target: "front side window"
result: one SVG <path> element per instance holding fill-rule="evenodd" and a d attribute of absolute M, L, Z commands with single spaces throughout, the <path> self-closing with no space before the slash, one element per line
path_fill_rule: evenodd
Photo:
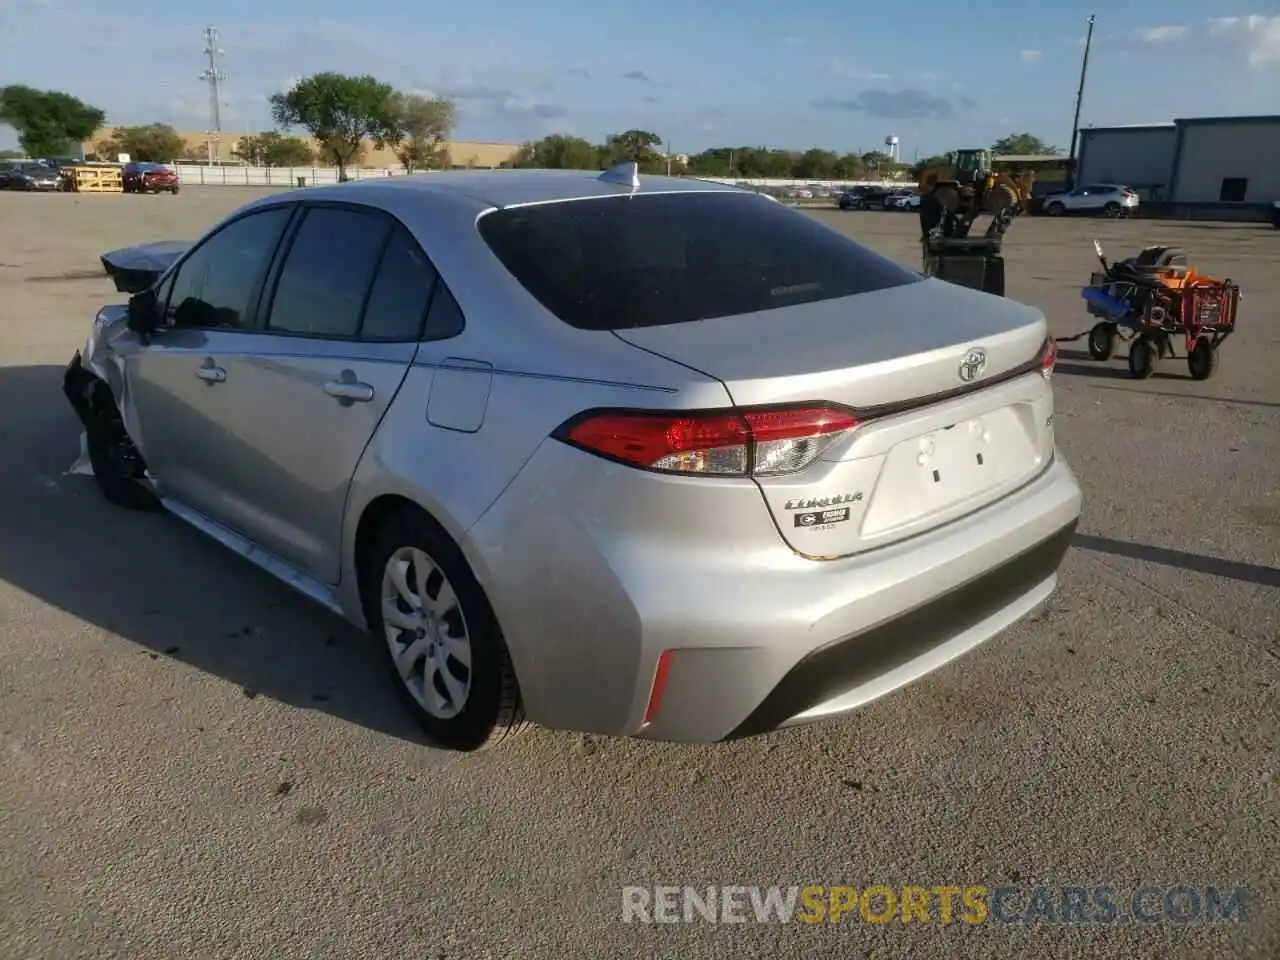
<path fill-rule="evenodd" d="M 250 301 L 267 267 L 291 212 L 289 207 L 279 206 L 248 214 L 219 229 L 179 265 L 167 298 L 166 319 L 172 326 L 185 327 L 243 329 L 252 322 Z"/>
<path fill-rule="evenodd" d="M 691 192 L 598 198 L 496 210 L 480 218 L 479 232 L 500 262 L 547 310 L 573 327 L 592 330 L 616 330 L 695 321 L 794 306 L 919 282 L 921 277 L 805 215 L 756 195 L 733 192 Z"/>

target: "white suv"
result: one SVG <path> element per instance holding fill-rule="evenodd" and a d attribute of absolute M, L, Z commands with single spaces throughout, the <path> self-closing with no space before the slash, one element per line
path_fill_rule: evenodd
<path fill-rule="evenodd" d="M 1111 217 L 1121 217 L 1135 213 L 1140 203 L 1137 194 L 1127 186 L 1112 184 L 1097 184 L 1078 187 L 1072 190 L 1047 195 L 1044 199 L 1043 210 L 1048 216 L 1060 216 L 1070 213 L 1102 213 Z"/>

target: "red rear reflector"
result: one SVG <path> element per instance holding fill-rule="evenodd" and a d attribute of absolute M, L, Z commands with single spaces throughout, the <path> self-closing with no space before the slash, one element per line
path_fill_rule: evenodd
<path fill-rule="evenodd" d="M 1042 351 L 1040 361 L 1041 372 L 1047 380 L 1052 374 L 1056 364 L 1057 352 L 1056 342 L 1051 336 L 1047 339 Z"/>
<path fill-rule="evenodd" d="M 662 699 L 669 673 L 672 650 L 665 650 L 658 658 L 649 698 L 645 711 L 643 721 L 646 724 L 650 723 L 660 708 Z"/>
<path fill-rule="evenodd" d="M 580 416 L 556 433 L 559 438 L 589 452 L 641 468 L 669 472 L 731 476 L 759 475 L 792 472 L 808 465 L 839 436 L 858 427 L 860 421 L 845 409 L 823 406 L 745 410 L 738 412 L 691 413 L 601 411 Z"/>

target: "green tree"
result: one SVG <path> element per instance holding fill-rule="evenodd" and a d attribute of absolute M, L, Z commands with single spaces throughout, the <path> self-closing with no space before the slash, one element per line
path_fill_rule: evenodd
<path fill-rule="evenodd" d="M 449 162 L 446 142 L 456 122 L 456 104 L 449 99 L 425 97 L 417 94 L 397 94 L 395 102 L 399 129 L 402 139 L 397 148 L 397 155 L 409 173 L 417 169 L 447 166 Z"/>
<path fill-rule="evenodd" d="M 836 169 L 840 161 L 839 156 L 832 151 L 814 148 L 804 152 L 793 165 L 792 172 L 794 178 L 810 180 L 826 180 L 833 179 L 836 175 Z"/>
<path fill-rule="evenodd" d="M 944 154 L 927 157 L 913 164 L 910 169 L 910 174 L 914 179 L 919 180 L 925 170 L 932 167 L 945 166 L 949 164 L 950 160 L 948 156 Z"/>
<path fill-rule="evenodd" d="M 995 154 L 1014 155 L 1060 155 L 1062 151 L 1057 147 L 1048 143 L 1029 133 L 1017 133 L 997 140 L 991 145 L 991 149 Z"/>
<path fill-rule="evenodd" d="M 727 177 L 731 175 L 733 155 L 733 148 L 723 147 L 709 149 L 689 157 L 689 170 L 696 175 L 708 177 Z"/>
<path fill-rule="evenodd" d="M 662 157 L 659 149 L 663 141 L 660 136 L 652 132 L 634 129 L 622 133 L 609 135 L 604 143 L 605 165 L 611 166 L 628 161 L 637 162 L 642 168 L 653 166 Z M 662 164 L 665 169 L 665 159 Z"/>
<path fill-rule="evenodd" d="M 865 175 L 865 171 L 861 156 L 854 154 L 847 154 L 840 157 L 835 168 L 835 179 L 848 180 L 860 179 Z"/>
<path fill-rule="evenodd" d="M 314 162 L 315 157 L 312 148 L 299 138 L 286 136 L 276 131 L 265 131 L 256 136 L 242 138 L 233 154 L 252 166 L 279 167 L 290 167 L 307 166 Z"/>
<path fill-rule="evenodd" d="M 90 138 L 104 124 L 105 113 L 68 94 L 56 91 L 44 91 L 23 85 L 11 85 L 0 88 L 0 120 L 18 131 L 20 144 L 27 155 L 33 157 L 64 155 L 71 144 L 78 144 Z"/>
<path fill-rule="evenodd" d="M 20 159 L 25 156 L 25 152 L 20 150 L 6 149 L 0 149 L 0 160 Z"/>
<path fill-rule="evenodd" d="M 168 162 L 185 155 L 187 148 L 186 142 L 171 126 L 157 123 L 144 126 L 120 127 L 114 130 L 111 137 L 97 143 L 97 154 L 111 160 L 118 154 L 128 154 L 131 160 L 146 162 Z"/>
<path fill-rule="evenodd" d="M 530 141 L 523 144 L 514 161 L 512 166 L 526 168 L 568 169 L 583 170 L 600 169 L 599 147 L 582 138 L 560 134 L 555 134 L 536 141 Z"/>
<path fill-rule="evenodd" d="M 379 148 L 401 143 L 403 135 L 398 107 L 399 98 L 392 87 L 369 75 L 350 76 L 332 72 L 323 72 L 304 79 L 286 92 L 274 94 L 270 99 L 274 119 L 282 128 L 305 127 L 320 145 L 322 154 L 338 168 L 339 179 L 345 181 L 347 167 L 360 159 L 366 138 Z"/>

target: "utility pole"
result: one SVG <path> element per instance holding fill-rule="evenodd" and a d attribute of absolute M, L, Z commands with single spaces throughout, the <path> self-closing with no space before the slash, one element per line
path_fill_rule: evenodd
<path fill-rule="evenodd" d="M 666 169 L 666 174 L 669 178 L 671 175 L 672 161 L 670 142 L 668 138 L 665 145 Z"/>
<path fill-rule="evenodd" d="M 207 146 L 209 163 L 214 163 L 217 156 L 217 145 L 222 131 L 221 120 L 221 83 L 229 79 L 227 75 L 219 70 L 219 58 L 225 53 L 218 45 L 219 36 L 217 28 L 208 25 L 203 32 L 206 43 L 204 51 L 208 59 L 208 66 L 199 78 L 207 82 L 210 92 L 211 128 L 208 132 Z"/>
<path fill-rule="evenodd" d="M 1079 83 L 1075 105 L 1068 160 L 1069 164 L 1068 169 L 1069 173 L 1068 188 L 1073 189 L 1076 185 L 1076 150 L 1078 138 L 1081 108 L 1086 79 L 1089 55 L 1096 16 L 1091 14 L 1088 21 L 1088 29 L 1084 49 Z"/>

